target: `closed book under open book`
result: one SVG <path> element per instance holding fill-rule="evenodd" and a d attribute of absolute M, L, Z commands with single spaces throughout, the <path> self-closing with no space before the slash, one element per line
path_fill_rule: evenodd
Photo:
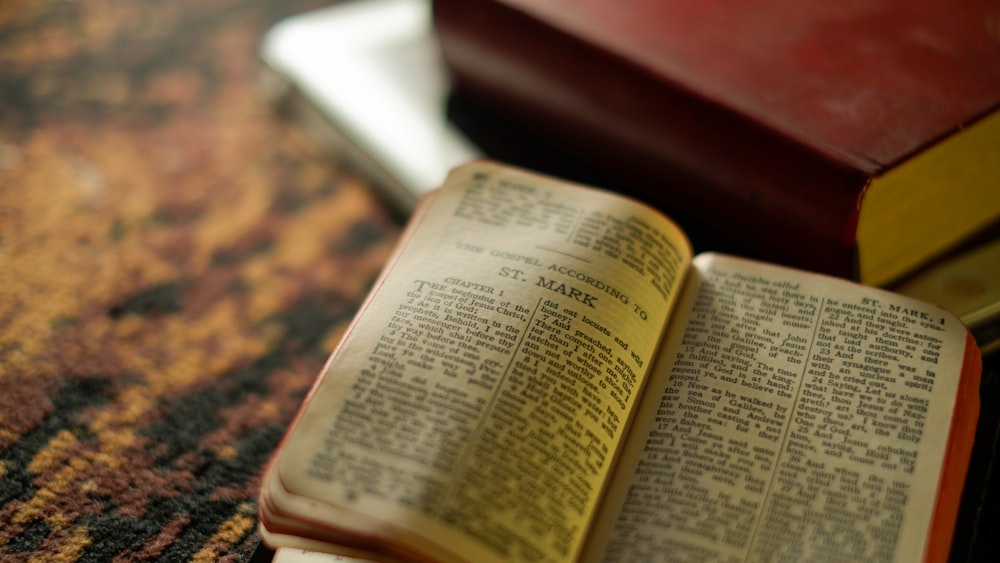
<path fill-rule="evenodd" d="M 789 265 L 886 286 L 1000 220 L 1000 11 L 994 1 L 876 0 L 861 2 L 759 2 L 721 3 L 674 0 L 575 1 L 567 0 L 434 0 L 435 26 L 456 88 L 608 174 L 623 190 L 667 212 L 683 225 L 703 226 L 737 243 L 741 252 Z"/>

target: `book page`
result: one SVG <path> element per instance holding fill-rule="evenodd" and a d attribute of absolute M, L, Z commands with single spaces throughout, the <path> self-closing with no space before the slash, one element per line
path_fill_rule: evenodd
<path fill-rule="evenodd" d="M 483 560 L 523 559 L 566 560 L 575 557 L 661 336 L 690 260 L 689 246 L 677 227 L 651 209 L 607 193 L 573 187 L 486 163 L 459 169 L 435 198 L 325 371 L 284 444 L 278 462 L 280 480 L 291 495 L 273 499 L 323 525 L 404 541 L 415 552 Z"/>
<path fill-rule="evenodd" d="M 614 485 L 611 496 L 625 502 L 620 515 L 611 509 L 600 529 L 613 534 L 605 556 L 608 561 L 664 560 L 735 561 L 803 560 L 920 561 L 924 556 L 968 333 L 957 319 L 941 309 L 900 296 L 838 280 L 722 256 L 699 255 L 668 337 L 668 347 L 650 379 L 649 399 L 635 425 L 635 443 L 628 446 L 622 482 Z"/>

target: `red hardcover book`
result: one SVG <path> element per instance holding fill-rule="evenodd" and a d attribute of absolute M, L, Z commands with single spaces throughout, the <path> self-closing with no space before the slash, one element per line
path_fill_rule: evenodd
<path fill-rule="evenodd" d="M 483 101 L 590 164 L 594 164 L 687 225 L 701 226 L 746 245 L 748 255 L 882 285 L 900 278 L 1000 219 L 1000 6 L 993 1 L 873 0 L 862 2 L 806 2 L 786 1 L 723 3 L 676 0 L 434 0 L 435 25 L 456 90 Z"/>

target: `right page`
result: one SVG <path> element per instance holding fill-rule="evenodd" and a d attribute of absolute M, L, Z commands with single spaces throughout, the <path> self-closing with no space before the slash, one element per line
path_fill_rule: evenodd
<path fill-rule="evenodd" d="M 932 305 L 836 279 L 714 254 L 699 255 L 669 333 L 603 515 L 592 536 L 591 555 L 610 561 L 663 560 L 771 561 L 784 560 L 916 561 L 945 558 L 978 414 L 979 355 L 966 329 L 954 316 Z"/>

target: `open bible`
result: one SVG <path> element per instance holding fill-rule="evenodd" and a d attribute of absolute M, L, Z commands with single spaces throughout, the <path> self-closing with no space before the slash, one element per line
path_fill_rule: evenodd
<path fill-rule="evenodd" d="M 935 306 L 843 280 L 711 253 L 695 256 L 681 229 L 654 209 L 621 196 L 484 161 L 461 166 L 419 206 L 378 282 L 310 391 L 265 474 L 260 495 L 260 531 L 267 544 L 379 560 L 475 561 L 804 560 L 942 561 L 947 555 L 977 419 L 981 358 L 969 333 L 954 316 Z"/>

